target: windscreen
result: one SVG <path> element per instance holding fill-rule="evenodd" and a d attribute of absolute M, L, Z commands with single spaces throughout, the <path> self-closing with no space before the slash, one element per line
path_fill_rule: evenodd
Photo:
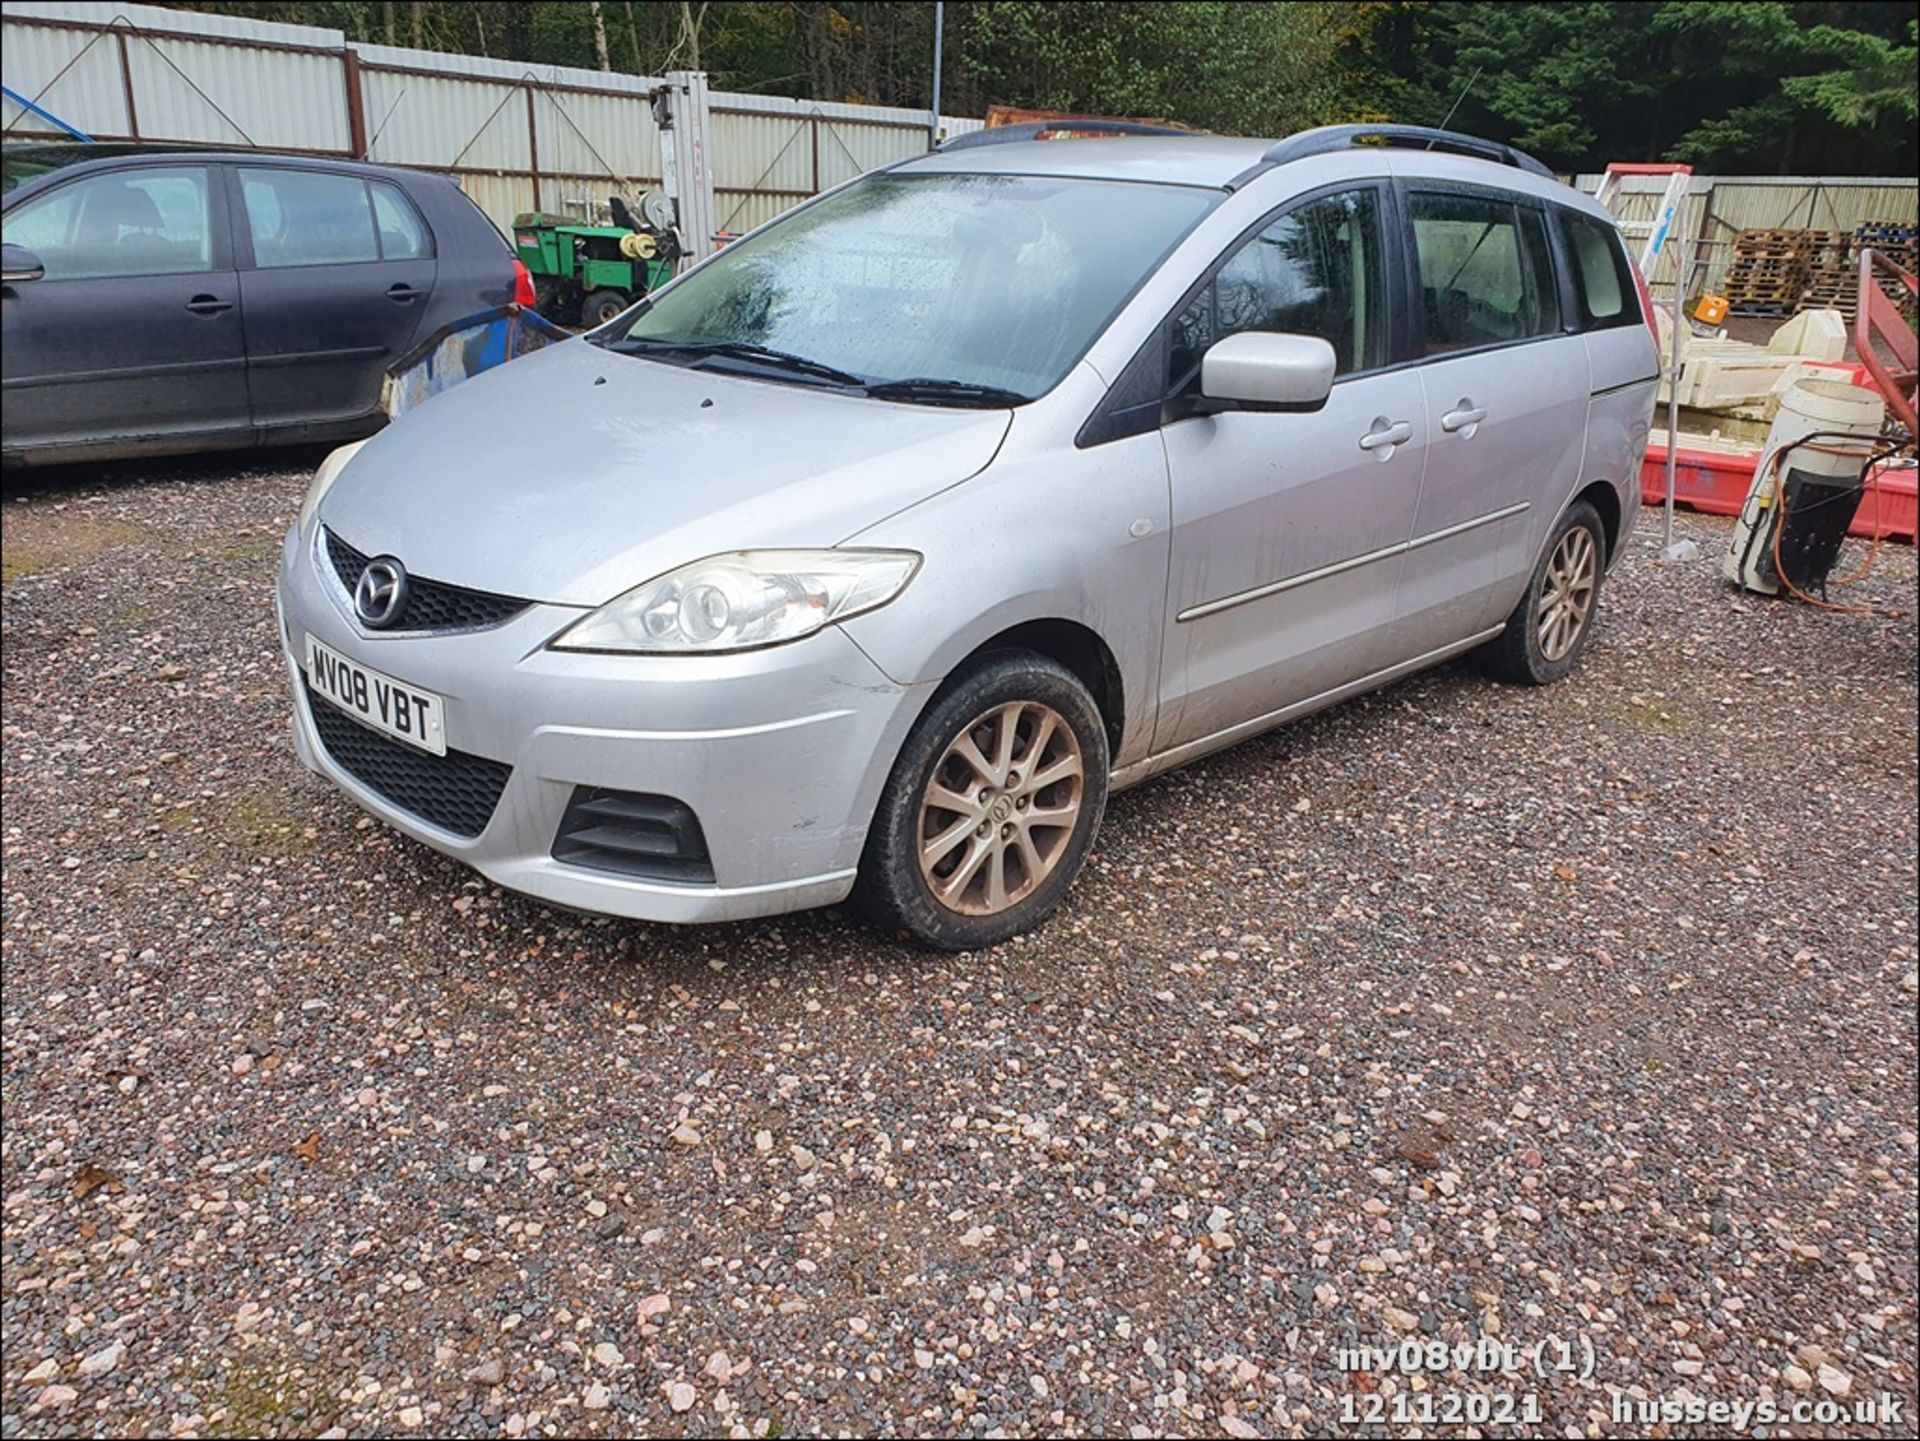
<path fill-rule="evenodd" d="M 928 379 L 992 387 L 1030 398 L 1048 391 L 1074 365 L 1140 282 L 1222 194 L 1203 188 L 1080 179 L 974 174 L 873 177 L 816 202 L 716 255 L 620 323 L 606 339 L 682 345 L 743 344 L 784 352 L 875 382 Z"/>

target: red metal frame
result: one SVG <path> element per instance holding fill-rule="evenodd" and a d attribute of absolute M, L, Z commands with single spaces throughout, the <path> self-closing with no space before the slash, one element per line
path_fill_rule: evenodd
<path fill-rule="evenodd" d="M 1902 285 L 1910 298 L 1920 293 L 1920 278 L 1869 247 L 1861 253 L 1854 341 L 1856 353 L 1894 414 L 1912 435 L 1916 430 L 1916 409 L 1920 394 L 1920 343 L 1894 300 L 1887 295 L 1876 279 L 1875 270 L 1883 271 Z M 1876 341 L 1891 353 L 1896 370 L 1888 366 L 1882 359 Z"/>

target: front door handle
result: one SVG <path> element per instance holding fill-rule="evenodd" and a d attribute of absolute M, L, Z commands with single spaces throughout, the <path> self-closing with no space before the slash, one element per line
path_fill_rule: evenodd
<path fill-rule="evenodd" d="M 1406 421 L 1395 422 L 1384 416 L 1374 418 L 1370 430 L 1359 439 L 1360 448 L 1375 454 L 1377 459 L 1383 463 L 1390 459 L 1396 447 L 1407 442 L 1412 437 L 1412 425 Z"/>
<path fill-rule="evenodd" d="M 386 292 L 387 297 L 397 303 L 408 303 L 426 292 L 421 288 L 415 287 L 403 282 L 395 282 Z"/>
<path fill-rule="evenodd" d="M 1442 431 L 1460 434 L 1463 439 L 1471 439 L 1479 424 L 1485 420 L 1488 413 L 1486 407 L 1476 407 L 1469 398 L 1461 398 L 1455 408 L 1441 416 Z"/>
<path fill-rule="evenodd" d="M 212 315 L 231 309 L 233 303 L 210 294 L 196 294 L 184 307 L 192 313 L 203 315 Z"/>

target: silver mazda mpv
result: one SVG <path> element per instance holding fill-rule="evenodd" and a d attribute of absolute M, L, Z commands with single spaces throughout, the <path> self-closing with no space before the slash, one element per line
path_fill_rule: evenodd
<path fill-rule="evenodd" d="M 1608 215 L 1520 152 L 1465 136 L 1403 127 L 1335 127 L 1275 143 L 1160 133 L 1048 143 L 1018 127 L 974 134 L 826 193 L 737 241 L 601 329 L 473 379 L 322 466 L 285 545 L 279 597 L 300 757 L 371 813 L 506 886 L 568 908 L 669 922 L 724 921 L 852 900 L 883 927 L 950 950 L 998 943 L 1049 915 L 1083 866 L 1111 791 L 1470 649 L 1501 679 L 1541 685 L 1567 675 L 1589 640 L 1603 579 L 1634 521 L 1658 366 L 1640 279 Z"/>

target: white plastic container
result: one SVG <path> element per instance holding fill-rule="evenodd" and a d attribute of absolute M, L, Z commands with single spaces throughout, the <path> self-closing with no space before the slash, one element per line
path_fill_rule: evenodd
<path fill-rule="evenodd" d="M 1723 563 L 1723 575 L 1743 588 L 1774 595 L 1783 589 L 1772 559 L 1777 493 L 1772 458 L 1795 442 L 1819 432 L 1844 432 L 1824 437 L 1820 444 L 1853 453 L 1837 453 L 1832 449 L 1791 449 L 1779 462 L 1781 479 L 1789 469 L 1839 482 L 1858 480 L 1866 453 L 1883 425 L 1885 401 L 1877 392 L 1837 380 L 1803 378 L 1784 393 Z M 1861 437 L 1856 445 L 1845 437 Z"/>
<path fill-rule="evenodd" d="M 1780 326 L 1769 339 L 1767 350 L 1776 355 L 1795 356 L 1830 362 L 1840 362 L 1845 355 L 1848 342 L 1847 326 L 1842 312 L 1832 309 L 1802 311 Z"/>

